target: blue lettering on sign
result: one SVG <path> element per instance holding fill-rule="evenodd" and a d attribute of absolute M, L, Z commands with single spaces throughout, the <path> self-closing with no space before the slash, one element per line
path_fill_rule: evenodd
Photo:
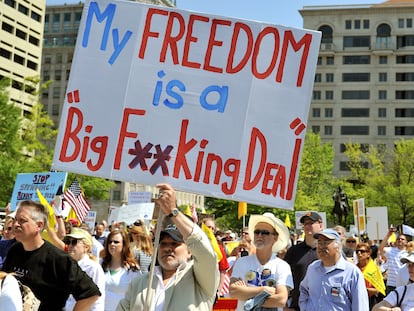
<path fill-rule="evenodd" d="M 95 17 L 98 23 L 101 23 L 105 21 L 105 26 L 101 41 L 100 50 L 104 51 L 107 49 L 108 41 L 113 20 L 115 14 L 116 6 L 115 4 L 109 4 L 102 13 L 100 9 L 97 2 L 91 2 L 89 8 L 83 37 L 82 42 L 82 47 L 87 47 L 92 27 L 93 18 Z M 125 34 L 121 40 L 119 34 L 118 28 L 112 28 L 113 45 L 114 51 L 108 61 L 112 65 L 116 60 L 128 41 L 132 37 L 132 32 L 128 30 Z"/>

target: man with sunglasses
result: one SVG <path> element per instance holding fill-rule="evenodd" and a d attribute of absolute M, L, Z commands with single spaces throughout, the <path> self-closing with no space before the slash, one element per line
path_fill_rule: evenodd
<path fill-rule="evenodd" d="M 369 307 L 368 296 L 363 275 L 356 265 L 346 260 L 342 254 L 342 246 L 341 239 L 337 232 L 333 229 L 329 228 L 315 234 L 314 237 L 317 241 L 317 252 L 319 260 L 314 261 L 308 268 L 305 276 L 300 285 L 300 291 L 299 304 L 300 310 L 313 311 L 330 310 L 353 311 L 369 311 Z"/>
<path fill-rule="evenodd" d="M 378 248 L 378 253 L 381 255 L 386 257 L 387 267 L 387 274 L 386 293 L 388 294 L 396 288 L 396 281 L 399 270 L 403 267 L 400 259 L 407 255 L 406 246 L 407 248 L 407 239 L 405 235 L 399 234 L 395 243 L 395 247 L 386 247 L 388 241 L 392 234 L 395 234 L 395 229 L 392 225 L 384 238 L 381 242 Z"/>
<path fill-rule="evenodd" d="M 100 292 L 97 286 L 92 280 L 79 266 L 77 262 L 73 259 L 68 254 L 42 239 L 41 234 L 47 224 L 48 213 L 46 209 L 43 205 L 33 201 L 22 201 L 17 210 L 13 224 L 13 228 L 17 242 L 10 249 L 3 267 L 4 271 L 14 273 L 17 279 L 29 287 L 41 302 L 39 311 L 62 310 L 70 294 L 76 299 L 75 310 L 90 310 L 91 305 L 99 298 Z"/>
<path fill-rule="evenodd" d="M 248 309 L 251 310 L 260 306 L 269 310 L 282 310 L 286 303 L 288 297 L 288 293 L 293 287 L 293 281 L 290 266 L 283 260 L 277 257 L 277 253 L 285 249 L 288 245 L 290 238 L 289 231 L 284 222 L 277 218 L 271 213 L 265 213 L 262 215 L 251 215 L 249 221 L 249 233 L 253 238 L 253 242 L 256 248 L 256 253 L 251 255 L 239 258 L 234 264 L 230 283 L 230 297 L 238 299 L 237 311 Z"/>
<path fill-rule="evenodd" d="M 318 233 L 323 230 L 323 223 L 322 218 L 317 212 L 308 212 L 300 218 L 300 223 L 302 224 L 304 233 L 304 241 L 289 248 L 284 258 L 285 261 L 290 265 L 292 272 L 294 284 L 294 287 L 289 295 L 290 297 L 288 304 L 289 308 L 285 308 L 284 311 L 293 310 L 299 310 L 299 306 L 298 302 L 299 298 L 299 286 L 306 273 L 308 266 L 314 261 L 318 259 L 316 251 L 316 241 L 314 238 L 314 234 Z"/>

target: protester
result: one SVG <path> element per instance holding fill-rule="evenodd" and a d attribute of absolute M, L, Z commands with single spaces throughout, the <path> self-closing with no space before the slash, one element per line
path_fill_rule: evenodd
<path fill-rule="evenodd" d="M 9 218 L 5 221 L 3 231 L 3 239 L 1 240 L 10 240 L 14 239 L 13 227 L 13 218 Z"/>
<path fill-rule="evenodd" d="M 395 229 L 391 226 L 383 240 L 381 242 L 378 248 L 378 252 L 382 255 L 386 257 L 387 265 L 387 290 L 386 292 L 387 294 L 396 288 L 396 283 L 397 275 L 399 271 L 402 267 L 401 259 L 407 255 L 406 249 L 407 243 L 407 239 L 405 235 L 401 234 L 397 237 L 396 243 L 395 247 L 385 247 L 391 235 L 395 233 Z"/>
<path fill-rule="evenodd" d="M 398 287 L 394 290 L 389 293 L 381 302 L 377 304 L 373 307 L 372 311 L 409 311 L 414 310 L 414 283 Z M 414 273 L 414 269 L 413 270 Z"/>
<path fill-rule="evenodd" d="M 294 245 L 288 249 L 284 259 L 290 266 L 292 273 L 294 283 L 294 287 L 290 293 L 290 298 L 288 302 L 289 309 L 288 307 L 283 310 L 299 310 L 299 286 L 306 273 L 308 266 L 314 261 L 318 259 L 316 248 L 316 241 L 314 238 L 314 234 L 318 233 L 323 230 L 323 224 L 321 216 L 315 212 L 308 212 L 300 218 L 300 223 L 302 224 L 304 232 L 304 242 Z"/>
<path fill-rule="evenodd" d="M 244 227 L 241 232 L 241 238 L 242 240 L 246 240 L 249 244 L 250 245 L 249 250 L 249 254 L 254 254 L 255 252 L 255 247 L 250 236 L 249 232 L 248 227 Z"/>
<path fill-rule="evenodd" d="M 16 276 L 21 282 L 29 287 L 41 302 L 39 311 L 61 310 L 64 306 L 71 293 L 77 301 L 75 307 L 76 310 L 89 310 L 92 305 L 99 297 L 100 293 L 98 288 L 91 279 L 68 254 L 60 250 L 41 238 L 41 233 L 47 224 L 47 219 L 48 215 L 44 206 L 34 201 L 22 201 L 19 205 L 13 227 L 16 239 L 21 243 L 16 243 L 10 248 L 4 265 L 3 270 L 7 272 L 14 272 Z"/>
<path fill-rule="evenodd" d="M 376 264 L 371 257 L 371 253 L 372 251 L 368 243 L 358 243 L 356 247 L 356 253 L 358 260 L 357 265 L 359 269 L 363 272 L 366 287 L 369 300 L 369 304 L 370 310 L 377 303 L 379 302 L 379 298 L 380 290 L 373 285 L 376 284 L 380 284 L 384 291 L 383 292 L 385 295 L 385 287 L 379 267 Z M 380 279 L 375 279 L 375 276 L 380 277 Z M 373 280 L 376 282 L 372 285 Z"/>
<path fill-rule="evenodd" d="M 369 311 L 369 306 L 368 297 L 363 276 L 360 270 L 352 263 L 343 258 L 342 253 L 342 246 L 341 239 L 337 232 L 333 229 L 326 229 L 314 235 L 317 240 L 317 252 L 319 259 L 310 264 L 303 280 L 300 285 L 300 291 L 299 304 L 300 310 L 313 311 L 330 310 L 357 311 Z"/>
<path fill-rule="evenodd" d="M 71 257 L 76 260 L 83 271 L 85 271 L 98 287 L 102 295 L 99 298 L 90 308 L 91 311 L 103 311 L 105 302 L 105 276 L 102 268 L 98 262 L 97 258 L 91 253 L 92 245 L 93 245 L 92 238 L 89 232 L 81 228 L 73 228 L 70 234 L 65 237 L 66 242 L 68 245 L 68 252 Z M 72 311 L 76 302 L 71 294 L 66 302 L 65 311 Z"/>
<path fill-rule="evenodd" d="M 255 254 L 239 258 L 234 264 L 230 282 L 230 297 L 238 299 L 238 303 L 237 310 L 252 310 L 260 305 L 265 308 L 279 308 L 279 310 L 286 305 L 289 290 L 293 288 L 293 281 L 290 266 L 276 255 L 288 245 L 290 237 L 289 231 L 285 224 L 271 213 L 265 213 L 262 215 L 251 215 L 249 221 L 249 234 L 254 237 L 253 241 L 256 248 Z"/>
<path fill-rule="evenodd" d="M 205 233 L 176 207 L 176 193 L 170 185 L 159 183 L 160 195 L 156 202 L 160 207 L 163 214 L 170 219 L 170 224 L 161 231 L 157 255 L 159 266 L 155 267 L 152 273 L 144 273 L 142 277 L 137 278 L 132 281 L 125 296 L 118 305 L 117 311 L 126 310 L 134 311 L 147 310 L 161 310 L 182 311 L 187 310 L 208 311 L 212 310 L 216 295 L 219 277 L 216 257 L 212 247 Z M 148 281 L 153 272 L 152 285 L 148 291 Z"/>
<path fill-rule="evenodd" d="M 152 238 L 149 234 L 148 229 L 146 228 L 144 220 L 138 218 L 129 228 L 129 233 L 132 237 L 132 241 L 130 246 L 135 258 L 140 266 L 142 272 L 148 272 L 152 259 L 153 251 L 153 245 Z"/>
<path fill-rule="evenodd" d="M 20 290 L 19 285 L 16 279 L 12 274 L 8 274 L 0 271 L 0 309 L 7 311 L 22 311 L 22 298 Z"/>
<path fill-rule="evenodd" d="M 114 228 L 109 234 L 106 240 L 104 249 L 101 254 L 102 260 L 102 266 L 105 273 L 105 311 L 111 311 L 115 310 L 118 303 L 124 296 L 132 279 L 141 275 L 140 267 L 134 257 L 130 247 L 129 238 L 125 232 L 125 231 Z"/>
<path fill-rule="evenodd" d="M 221 296 L 228 294 L 228 290 L 229 282 L 230 275 L 228 273 L 230 266 L 228 262 L 226 253 L 224 249 L 223 243 L 219 237 L 218 240 L 218 244 L 222 257 L 218 264 L 218 269 L 220 274 L 220 278 L 218 290 L 218 295 Z M 204 226 L 208 227 L 217 237 L 217 231 L 216 225 L 214 219 L 210 217 L 207 217 L 203 219 Z"/>
<path fill-rule="evenodd" d="M 104 247 L 107 235 L 106 233 L 105 235 L 105 228 L 106 228 L 104 223 L 100 222 L 101 223 L 96 224 L 95 229 L 95 233 L 94 238 L 98 241 L 99 241 Z"/>

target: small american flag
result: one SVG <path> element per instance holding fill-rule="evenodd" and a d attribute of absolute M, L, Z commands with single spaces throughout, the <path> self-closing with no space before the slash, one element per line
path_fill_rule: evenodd
<path fill-rule="evenodd" d="M 82 190 L 79 183 L 76 179 L 74 179 L 67 190 L 65 192 L 63 196 L 63 197 L 69 204 L 74 210 L 79 219 L 80 222 L 84 222 L 83 221 L 87 215 L 89 210 L 90 210 L 90 206 L 83 194 Z"/>

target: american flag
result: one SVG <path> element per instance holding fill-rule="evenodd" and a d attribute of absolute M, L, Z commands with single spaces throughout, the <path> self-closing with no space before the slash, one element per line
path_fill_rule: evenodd
<path fill-rule="evenodd" d="M 67 190 L 65 192 L 63 196 L 63 197 L 69 204 L 74 210 L 79 219 L 80 222 L 84 222 L 83 221 L 87 215 L 89 210 L 90 210 L 90 206 L 83 194 L 82 190 L 79 183 L 76 179 L 74 179 Z"/>

